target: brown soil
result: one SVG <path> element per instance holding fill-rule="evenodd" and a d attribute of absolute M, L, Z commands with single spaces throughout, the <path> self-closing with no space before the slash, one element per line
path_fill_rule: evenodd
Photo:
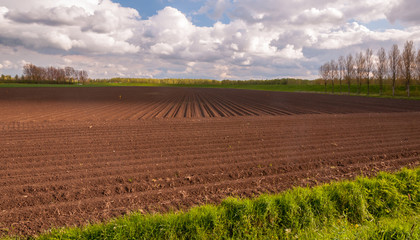
<path fill-rule="evenodd" d="M 198 118 L 244 116 L 268 116 L 306 114 L 323 114 L 391 112 L 420 111 L 419 101 L 370 98 L 353 96 L 303 93 L 272 92 L 262 91 L 225 89 L 170 88 L 156 87 L 108 87 L 101 88 L 0 88 L 0 112 L 2 121 L 31 121 L 88 120 L 132 120 L 156 118 Z"/>
<path fill-rule="evenodd" d="M 370 175 L 380 170 L 394 171 L 404 166 L 420 165 L 420 103 L 415 101 L 294 93 L 280 93 L 218 89 L 144 88 L 30 88 L 24 89 L 0 89 L 0 234 L 15 234 L 32 235 L 53 227 L 80 225 L 109 219 L 131 211 L 160 212 L 187 208 L 204 203 L 217 203 L 227 196 L 251 197 L 264 193 L 272 193 L 296 186 L 306 186 L 361 175 Z"/>

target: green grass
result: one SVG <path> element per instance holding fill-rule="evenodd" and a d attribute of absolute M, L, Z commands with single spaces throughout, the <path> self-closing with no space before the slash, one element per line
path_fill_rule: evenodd
<path fill-rule="evenodd" d="M 41 239 L 420 239 L 420 168 L 410 170 L 404 169 L 397 173 L 379 173 L 376 177 L 370 178 L 360 177 L 353 181 L 344 181 L 327 184 L 312 188 L 303 188 L 299 187 L 274 195 L 263 195 L 254 199 L 227 198 L 220 205 L 208 205 L 196 207 L 186 212 L 147 215 L 136 213 L 121 217 L 106 223 L 89 225 L 82 228 L 71 228 L 53 229 L 36 238 Z"/>

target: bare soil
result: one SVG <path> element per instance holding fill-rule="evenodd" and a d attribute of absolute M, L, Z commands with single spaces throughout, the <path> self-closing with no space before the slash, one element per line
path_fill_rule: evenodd
<path fill-rule="evenodd" d="M 133 211 L 160 212 L 183 209 L 206 203 L 218 203 L 226 196 L 253 197 L 263 193 L 274 193 L 296 186 L 311 186 L 332 180 L 351 179 L 359 175 L 371 175 L 380 170 L 393 171 L 401 168 L 420 165 L 420 102 L 414 101 L 297 93 L 281 93 L 244 90 L 122 87 L 118 88 L 54 88 L 0 89 L 0 234 L 34 235 L 53 227 L 72 226 L 107 220 Z"/>
<path fill-rule="evenodd" d="M 0 88 L 0 112 L 2 121 L 49 121 L 72 120 L 133 120 L 157 118 L 198 118 L 221 117 L 250 116 L 270 116 L 304 114 L 330 114 L 367 113 L 420 111 L 419 101 L 360 97 L 356 96 L 303 93 L 275 92 L 248 90 L 221 89 L 179 88 L 151 87 L 99 87 L 97 88 Z"/>

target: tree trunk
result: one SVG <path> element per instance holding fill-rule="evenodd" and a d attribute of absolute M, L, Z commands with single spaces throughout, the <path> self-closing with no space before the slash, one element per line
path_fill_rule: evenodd
<path fill-rule="evenodd" d="M 393 82 L 392 89 L 392 95 L 394 98 L 395 94 L 395 82 Z"/>
<path fill-rule="evenodd" d="M 341 77 L 339 82 L 340 86 L 340 94 L 342 94 L 342 82 Z"/>
<path fill-rule="evenodd" d="M 381 78 L 379 79 L 380 83 L 380 89 L 379 94 L 382 95 L 382 94 L 383 88 L 382 90 L 383 86 L 383 79 Z"/>
<path fill-rule="evenodd" d="M 395 87 L 396 75 L 397 74 L 393 73 L 393 77 L 392 88 L 392 95 L 394 98 L 395 94 Z"/>
<path fill-rule="evenodd" d="M 408 79 L 407 84 L 407 96 L 410 97 L 410 83 Z"/>
<path fill-rule="evenodd" d="M 350 79 L 348 82 L 348 94 L 350 94 Z"/>
<path fill-rule="evenodd" d="M 367 80 L 367 95 L 369 95 L 369 77 Z"/>

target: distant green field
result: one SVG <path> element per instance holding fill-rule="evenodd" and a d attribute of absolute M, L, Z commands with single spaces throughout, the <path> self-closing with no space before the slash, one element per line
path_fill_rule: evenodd
<path fill-rule="evenodd" d="M 311 92 L 332 94 L 332 86 L 328 84 L 326 93 L 325 90 L 324 85 L 314 84 L 294 84 L 224 84 L 220 83 L 214 84 L 195 84 L 194 82 L 186 84 L 173 83 L 175 84 L 152 82 L 153 83 L 141 82 L 95 82 L 83 85 L 79 84 L 44 84 L 22 83 L 0 83 L 0 88 L 31 87 L 110 87 L 133 86 L 167 87 L 172 87 L 217 88 L 246 89 L 251 90 L 278 91 L 289 92 Z M 375 97 L 383 97 L 388 98 L 392 97 L 392 87 L 386 84 L 383 89 L 383 94 L 379 96 L 379 85 L 370 85 L 370 96 Z M 357 85 L 351 85 L 350 90 L 350 95 L 356 95 L 367 96 L 367 85 L 362 85 L 360 94 L 358 94 Z M 410 87 L 410 99 L 420 99 L 420 85 L 414 85 Z M 394 98 L 407 98 L 405 86 L 398 86 L 396 89 Z M 348 94 L 348 86 L 342 84 L 341 91 L 339 86 L 334 86 L 334 94 Z"/>
<path fill-rule="evenodd" d="M 252 199 L 246 199 L 228 198 L 219 205 L 208 205 L 196 207 L 186 212 L 163 214 L 146 215 L 139 213 L 133 213 L 105 223 L 91 225 L 80 228 L 73 228 L 53 229 L 40 235 L 36 239 L 420 239 L 420 168 L 410 170 L 406 169 L 396 173 L 381 173 L 372 178 L 359 178 L 353 181 L 344 181 L 327 184 L 312 188 L 296 188 L 274 195 L 265 195 Z"/>

